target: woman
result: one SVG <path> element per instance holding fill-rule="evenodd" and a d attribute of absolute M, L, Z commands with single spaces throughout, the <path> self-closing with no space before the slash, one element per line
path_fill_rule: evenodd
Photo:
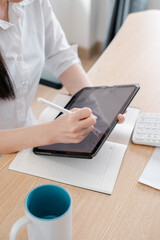
<path fill-rule="evenodd" d="M 2 54 L 0 61 L 0 100 L 0 154 L 5 153 L 9 153 L 32 147 L 54 143 L 77 143 L 83 140 L 94 128 L 96 122 L 96 118 L 92 113 L 91 109 L 87 108 L 72 110 L 74 114 L 63 114 L 55 120 L 41 125 L 35 125 L 36 121 L 30 107 L 37 89 L 44 63 L 48 66 L 55 76 L 59 77 L 63 84 L 72 96 L 83 87 L 93 86 L 82 68 L 74 46 L 69 45 L 61 28 L 52 10 L 49 0 L 0 0 L 0 50 Z M 123 116 L 119 114 L 118 118 L 121 123 L 124 119 Z"/>

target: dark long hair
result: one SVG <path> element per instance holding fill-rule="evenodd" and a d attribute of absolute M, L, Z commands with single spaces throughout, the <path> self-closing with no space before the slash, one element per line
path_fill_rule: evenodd
<path fill-rule="evenodd" d="M 0 100 L 11 100 L 15 99 L 15 94 L 12 82 L 11 81 L 10 77 L 8 73 L 6 65 L 0 52 Z"/>

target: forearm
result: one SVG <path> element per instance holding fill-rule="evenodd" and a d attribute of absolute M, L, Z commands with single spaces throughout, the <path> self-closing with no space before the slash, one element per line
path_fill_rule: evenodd
<path fill-rule="evenodd" d="M 28 127 L 14 129 L 8 130 L 1 130 L 0 133 L 0 154 L 10 153 L 19 151 L 26 148 L 31 148 L 36 146 L 48 144 L 47 133 L 48 129 L 47 124 L 42 124 L 40 125 L 39 125 Z"/>
<path fill-rule="evenodd" d="M 10 153 L 19 151 L 26 148 L 32 148 L 37 146 L 48 145 L 58 143 L 77 143 L 83 140 L 89 133 L 89 132 L 93 131 L 96 120 L 95 116 L 92 113 L 90 109 L 86 108 L 79 109 L 73 110 L 73 113 L 69 114 L 63 114 L 54 120 L 46 123 L 34 126 L 14 129 L 8 130 L 0 130 L 0 154 Z"/>
<path fill-rule="evenodd" d="M 63 84 L 71 95 L 73 95 L 81 89 L 85 87 L 93 86 L 90 80 L 84 70 L 81 66 L 80 64 L 75 64 L 65 71 L 60 77 L 60 79 Z"/>

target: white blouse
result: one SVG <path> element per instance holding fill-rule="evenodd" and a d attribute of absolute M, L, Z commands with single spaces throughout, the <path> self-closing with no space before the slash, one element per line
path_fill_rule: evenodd
<path fill-rule="evenodd" d="M 44 64 L 45 63 L 56 77 L 58 77 L 72 65 L 80 62 L 80 61 L 77 55 L 77 47 L 69 45 L 61 28 L 60 25 L 53 12 L 49 0 L 25 0 L 20 3 L 9 3 L 9 22 L 6 22 L 0 19 L 0 50 L 7 66 L 16 94 L 16 99 L 11 101 L 0 101 L 0 129 L 9 129 L 31 125 L 36 122 L 30 107 L 36 92 Z"/>

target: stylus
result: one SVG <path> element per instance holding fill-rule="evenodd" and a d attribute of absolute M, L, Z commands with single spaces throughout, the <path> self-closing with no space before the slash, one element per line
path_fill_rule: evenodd
<path fill-rule="evenodd" d="M 38 98 L 37 101 L 47 105 L 61 112 L 66 113 L 68 114 L 69 112 L 69 114 L 72 113 L 72 112 L 66 109 L 51 102 L 42 98 Z"/>

